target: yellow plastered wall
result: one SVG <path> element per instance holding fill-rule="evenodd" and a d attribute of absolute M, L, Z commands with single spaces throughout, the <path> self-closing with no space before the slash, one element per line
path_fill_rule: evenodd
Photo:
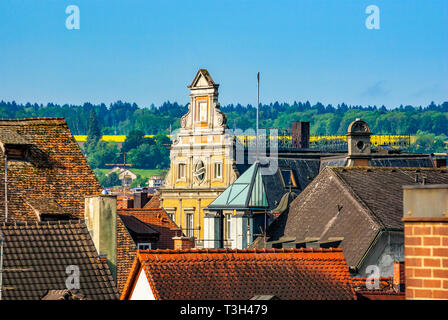
<path fill-rule="evenodd" d="M 194 234 L 199 240 L 204 238 L 204 209 L 215 199 L 213 198 L 200 199 L 200 210 L 198 214 L 198 199 L 191 198 L 187 199 L 181 199 L 182 210 L 179 210 L 179 199 L 168 199 L 163 199 L 163 206 L 169 208 L 176 208 L 175 219 L 175 223 L 180 227 L 186 228 L 186 214 L 183 208 L 195 208 L 194 213 L 194 228 L 200 226 L 200 230 L 194 230 Z"/>

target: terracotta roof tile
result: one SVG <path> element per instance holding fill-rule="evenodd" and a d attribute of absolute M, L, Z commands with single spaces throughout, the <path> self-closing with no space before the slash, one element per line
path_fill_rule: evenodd
<path fill-rule="evenodd" d="M 231 300 L 235 299 L 246 300 L 258 295 L 273 295 L 281 299 L 319 300 L 324 299 L 356 299 L 343 253 L 340 249 L 247 249 L 241 250 L 219 249 L 202 249 L 200 250 L 159 250 L 139 251 L 121 297 L 123 299 L 129 298 L 138 270 L 143 266 L 156 299 L 169 300 L 181 299 L 190 300 L 222 299 Z"/>
<path fill-rule="evenodd" d="M 163 209 L 159 208 L 142 208 L 138 209 L 119 209 L 118 212 L 119 215 L 130 215 L 149 225 L 150 227 L 159 232 L 160 236 L 158 243 L 156 244 L 156 248 L 161 249 L 174 249 L 174 241 L 171 239 L 177 235 L 178 235 L 176 229 L 178 229 L 177 225 L 172 221 Z"/>
<path fill-rule="evenodd" d="M 157 194 L 153 195 L 149 201 L 145 204 L 144 208 L 160 208 L 160 196 L 157 192 Z"/>
<path fill-rule="evenodd" d="M 45 214 L 50 214 L 57 208 L 57 213 L 61 211 L 73 218 L 84 219 L 84 196 L 99 195 L 102 188 L 88 164 L 80 149 L 63 118 L 36 118 L 32 119 L 0 119 L 0 142 L 10 142 L 18 137 L 29 145 L 29 155 L 27 160 L 8 160 L 8 221 L 36 221 L 40 218 L 36 214 L 36 205 L 26 201 L 30 199 L 42 199 L 53 204 Z M 4 189 L 3 186 L 0 190 L 0 221 L 4 221 Z M 0 158 L 0 175 L 4 177 L 5 167 L 4 156 Z M 38 211 L 44 211 L 41 207 Z"/>
<path fill-rule="evenodd" d="M 174 249 L 174 242 L 172 238 L 177 235 L 176 231 L 172 229 L 177 229 L 176 224 L 171 220 L 163 209 L 155 208 L 143 208 L 141 209 L 118 209 L 118 215 L 122 217 L 131 216 L 144 223 L 159 234 L 159 238 L 158 242 L 154 244 L 154 248 L 165 249 Z M 122 291 L 136 255 L 137 246 L 129 231 L 126 227 L 121 218 L 117 219 L 117 286 L 119 291 Z"/>

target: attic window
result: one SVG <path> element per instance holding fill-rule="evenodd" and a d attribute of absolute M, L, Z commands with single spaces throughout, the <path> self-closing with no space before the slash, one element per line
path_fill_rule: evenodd
<path fill-rule="evenodd" d="M 7 144 L 6 146 L 5 144 L 6 154 L 9 160 L 26 160 L 28 155 L 28 145 L 18 144 Z"/>
<path fill-rule="evenodd" d="M 138 243 L 138 250 L 150 250 L 151 248 L 151 243 Z"/>
<path fill-rule="evenodd" d="M 293 187 L 291 188 L 296 188 L 298 187 L 296 181 L 295 176 L 294 178 L 294 173 L 292 169 L 280 169 L 282 179 L 284 187 L 286 188 Z"/>

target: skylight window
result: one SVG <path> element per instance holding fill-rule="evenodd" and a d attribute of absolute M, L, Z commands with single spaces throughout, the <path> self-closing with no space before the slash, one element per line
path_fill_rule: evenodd
<path fill-rule="evenodd" d="M 292 169 L 280 169 L 282 179 L 284 187 L 287 188 L 291 187 L 292 188 L 296 188 L 298 187 L 296 181 L 295 176 L 294 178 L 294 173 Z"/>

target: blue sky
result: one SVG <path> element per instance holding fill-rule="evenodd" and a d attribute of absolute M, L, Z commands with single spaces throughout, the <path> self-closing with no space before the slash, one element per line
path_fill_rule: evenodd
<path fill-rule="evenodd" d="M 216 1 L 184 0 L 180 1 L 132 0 L 125 1 L 101 0 L 1 0 L 0 5 L 0 100 L 45 103 L 49 102 L 78 104 L 88 101 L 94 103 L 120 101 L 135 102 L 143 107 L 168 101 L 188 102 L 188 85 L 199 68 L 207 68 L 216 82 L 220 83 L 220 100 L 222 104 L 256 102 L 256 71 L 261 72 L 261 102 L 268 103 L 276 100 L 290 102 L 295 100 L 336 104 L 343 102 L 350 104 L 397 106 L 401 104 L 426 105 L 432 100 L 438 103 L 448 100 L 448 0 L 340 0 Z M 73 4 L 80 8 L 80 30 L 69 30 L 65 27 L 66 7 Z M 365 25 L 367 6 L 373 4 L 380 8 L 380 30 L 368 30 Z"/>

